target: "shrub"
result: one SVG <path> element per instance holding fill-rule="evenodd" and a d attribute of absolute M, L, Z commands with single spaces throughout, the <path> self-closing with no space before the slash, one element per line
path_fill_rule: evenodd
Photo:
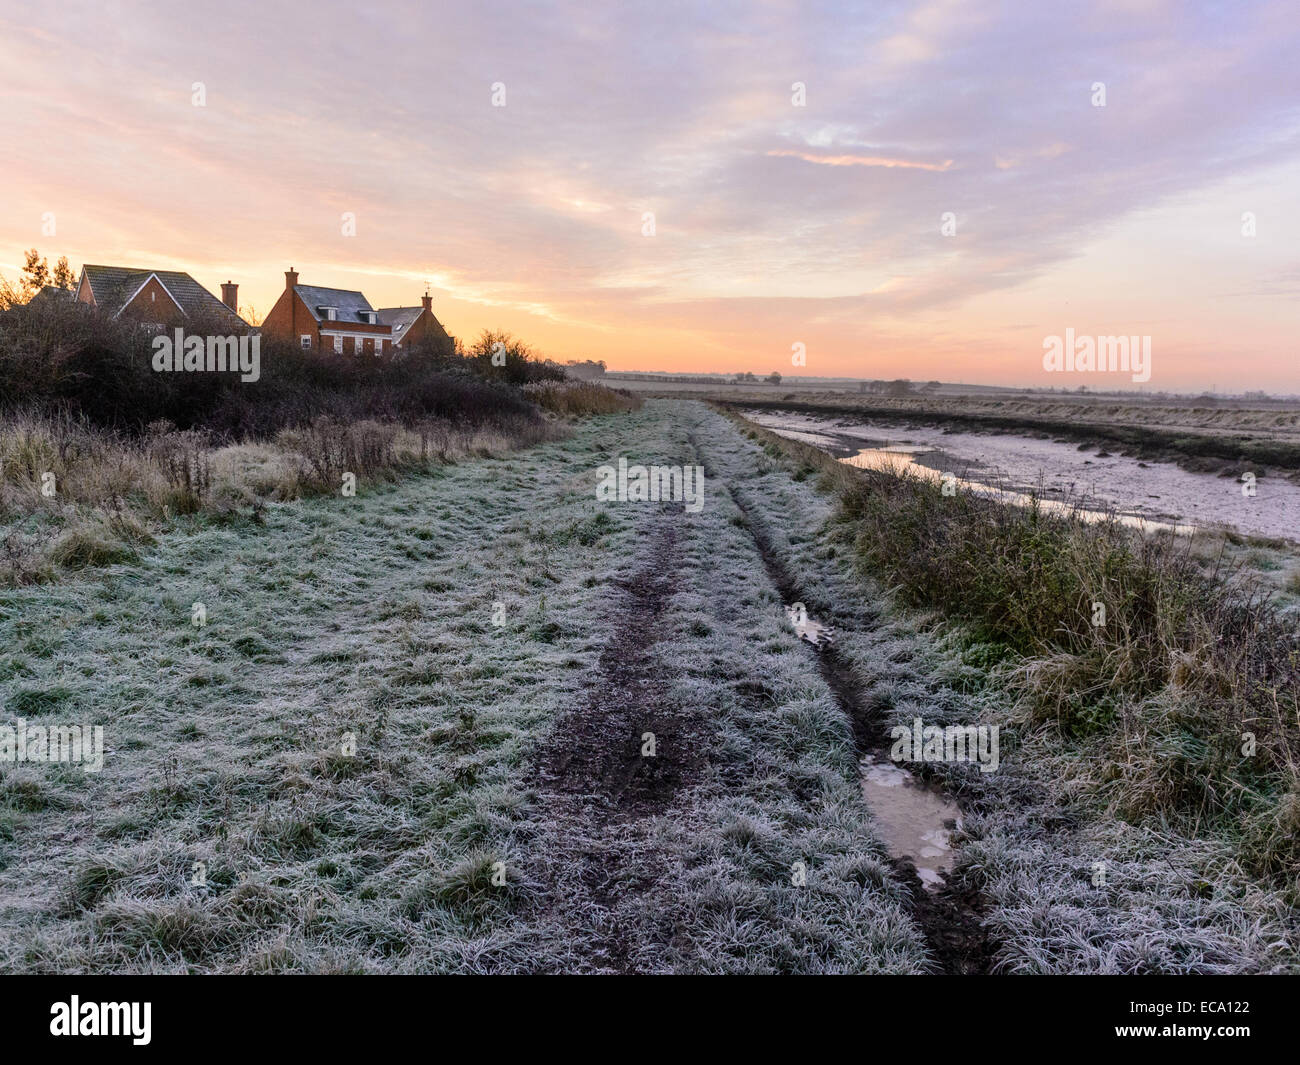
<path fill-rule="evenodd" d="M 130 560 L 136 556 L 133 548 L 116 535 L 103 523 L 95 522 L 76 525 L 63 534 L 55 544 L 51 553 L 51 559 L 55 564 L 70 569 L 107 565 Z"/>
<path fill-rule="evenodd" d="M 523 393 L 543 409 L 559 415 L 576 416 L 621 412 L 639 409 L 644 404 L 642 399 L 625 390 L 616 390 L 594 382 L 576 381 L 543 381 L 524 385 Z"/>
<path fill-rule="evenodd" d="M 152 334 L 124 320 L 115 321 L 72 301 L 41 301 L 0 310 L 0 409 L 69 417 L 69 426 L 92 425 L 142 437 L 148 424 L 165 420 L 180 430 L 203 429 L 215 443 L 270 439 L 285 428 L 305 428 L 323 416 L 340 421 L 374 420 L 411 426 L 435 418 L 478 427 L 540 419 L 537 410 L 510 384 L 563 375 L 561 370 L 530 360 L 526 347 L 509 338 L 511 353 L 504 373 L 478 357 L 449 356 L 433 350 L 402 351 L 390 359 L 354 359 L 303 351 L 295 345 L 264 336 L 260 342 L 261 374 L 257 382 L 244 382 L 234 373 L 156 373 L 152 368 Z M 190 321 L 187 332 L 227 332 L 227 325 Z"/>
<path fill-rule="evenodd" d="M 475 372 L 487 377 L 520 386 L 533 382 L 550 380 L 559 381 L 566 379 L 565 369 L 553 363 L 541 360 L 527 344 L 505 332 L 485 329 L 466 353 L 466 360 Z"/>
<path fill-rule="evenodd" d="M 276 441 L 298 455 L 303 462 L 301 478 L 327 491 L 337 487 L 343 474 L 349 472 L 356 474 L 379 472 L 393 465 L 396 430 L 394 426 L 367 420 L 355 423 L 344 423 L 328 417 L 320 417 L 305 429 L 283 431 Z"/>
<path fill-rule="evenodd" d="M 178 432 L 171 428 L 170 423 L 163 422 L 150 425 L 148 439 L 149 453 L 162 472 L 170 489 L 165 502 L 172 511 L 179 514 L 197 513 L 203 506 L 210 493 L 212 480 L 207 440 L 205 434 L 193 430 Z"/>

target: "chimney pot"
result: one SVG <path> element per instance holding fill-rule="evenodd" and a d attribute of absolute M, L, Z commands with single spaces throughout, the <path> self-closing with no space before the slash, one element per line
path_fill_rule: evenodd
<path fill-rule="evenodd" d="M 238 314 L 237 295 L 238 285 L 228 280 L 227 282 L 222 284 L 222 302 L 230 309 Z"/>

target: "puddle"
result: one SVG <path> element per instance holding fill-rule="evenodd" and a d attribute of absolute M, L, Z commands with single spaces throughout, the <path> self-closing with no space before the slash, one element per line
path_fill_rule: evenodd
<path fill-rule="evenodd" d="M 892 857 L 909 860 L 914 866 L 927 891 L 936 891 L 943 885 L 953 862 L 951 836 L 962 824 L 960 809 L 944 796 L 922 785 L 913 774 L 901 766 L 869 753 L 859 761 L 864 798 L 872 812 L 881 837 Z"/>
<path fill-rule="evenodd" d="M 799 638 L 819 648 L 833 643 L 834 637 L 832 628 L 809 616 L 802 603 L 794 603 L 785 607 L 787 618 Z"/>
<path fill-rule="evenodd" d="M 906 768 L 877 754 L 865 754 L 859 762 L 864 799 L 872 812 L 879 836 L 892 857 L 911 862 L 927 891 L 938 891 L 952 865 L 951 833 L 962 824 L 959 807 L 941 793 L 924 785 Z M 784 607 L 788 621 L 799 637 L 819 649 L 832 647 L 834 636 L 832 628 L 810 616 L 802 602 L 795 602 Z M 833 651 L 821 659 L 824 671 L 834 657 Z"/>

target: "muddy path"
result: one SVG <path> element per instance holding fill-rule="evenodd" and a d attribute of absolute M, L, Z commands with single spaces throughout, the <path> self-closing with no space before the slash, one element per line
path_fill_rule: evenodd
<path fill-rule="evenodd" d="M 976 887 L 958 877 L 949 877 L 938 891 L 927 891 L 914 864 L 906 859 L 890 858 L 895 876 L 909 887 L 913 917 L 921 929 L 941 972 L 946 975 L 987 974 L 993 963 L 994 947 L 983 922 L 984 902 Z M 807 644 L 807 653 L 815 657 L 820 673 L 851 726 L 857 756 L 871 755 L 888 760 L 889 734 L 883 709 L 867 694 L 853 669 L 832 643 Z M 711 484 L 721 485 L 743 515 L 769 578 L 787 604 L 801 602 L 806 598 L 767 537 L 762 519 L 711 467 L 693 432 L 689 438 Z"/>
<path fill-rule="evenodd" d="M 666 622 L 675 593 L 693 588 L 693 578 L 683 563 L 686 537 L 679 508 L 666 507 L 648 520 L 633 572 L 614 583 L 605 639 L 589 689 L 572 707 L 561 713 L 537 752 L 531 784 L 539 803 L 547 919 L 568 926 L 573 949 L 566 971 L 601 973 L 661 972 L 665 955 L 681 933 L 660 910 L 662 886 L 671 879 L 675 859 L 660 844 L 664 819 L 691 819 L 694 788 L 710 768 L 710 753 L 720 741 L 709 704 L 685 705 L 672 693 L 659 644 L 672 638 Z M 927 891 L 913 863 L 893 858 L 892 873 L 909 888 L 911 911 L 942 973 L 988 972 L 992 951 L 981 922 L 982 901 L 977 893 L 954 881 Z M 847 660 L 830 645 L 806 648 L 851 726 L 857 754 L 888 750 L 884 711 L 867 694 Z M 690 442 L 713 487 L 731 496 L 744 516 L 769 581 L 789 603 L 804 598 L 769 542 L 760 519 L 711 467 L 693 434 Z"/>
<path fill-rule="evenodd" d="M 682 706 L 667 695 L 662 666 L 655 653 L 662 618 L 680 579 L 680 507 L 659 513 L 636 572 L 617 583 L 618 597 L 610 619 L 610 637 L 600 654 L 595 683 L 580 704 L 561 716 L 539 753 L 535 783 L 549 824 L 561 827 L 546 844 L 553 873 L 550 888 L 556 910 L 565 912 L 583 931 L 574 941 L 586 944 L 579 968 L 589 971 L 631 973 L 650 969 L 656 944 L 644 941 L 644 895 L 663 877 L 667 861 L 655 844 L 649 820 L 670 811 L 681 792 L 696 781 L 707 764 L 713 738 L 707 706 Z M 673 935 L 671 928 L 662 928 L 660 945 Z"/>
<path fill-rule="evenodd" d="M 661 517 L 639 571 L 617 583 L 621 599 L 613 620 L 614 634 L 599 656 L 598 683 L 585 703 L 562 717 L 540 759 L 540 776 L 549 790 L 557 794 L 590 796 L 608 817 L 639 817 L 662 812 L 680 787 L 694 778 L 705 763 L 708 737 L 702 714 L 666 700 L 654 651 L 657 625 L 677 584 L 680 526 L 671 512 Z M 653 735 L 654 756 L 641 753 Z"/>

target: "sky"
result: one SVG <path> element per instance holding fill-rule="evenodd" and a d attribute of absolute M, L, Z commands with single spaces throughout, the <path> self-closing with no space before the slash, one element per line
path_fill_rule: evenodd
<path fill-rule="evenodd" d="M 214 292 L 235 280 L 242 308 L 264 316 L 281 292 L 290 265 L 304 284 L 361 289 L 375 307 L 416 304 L 429 284 L 435 311 L 451 333 L 468 341 L 485 328 L 509 330 L 551 359 L 603 359 L 611 369 L 897 378 L 1056 387 L 1136 388 L 1132 374 L 1045 371 L 1044 346 L 1052 335 L 1150 337 L 1149 390 L 1300 391 L 1300 11 L 1294 2 L 1177 3 L 1152 0 L 805 3 L 310 3 L 77 2 L 0 4 L 0 274 L 14 280 L 29 246 L 51 260 L 185 270 Z"/>

